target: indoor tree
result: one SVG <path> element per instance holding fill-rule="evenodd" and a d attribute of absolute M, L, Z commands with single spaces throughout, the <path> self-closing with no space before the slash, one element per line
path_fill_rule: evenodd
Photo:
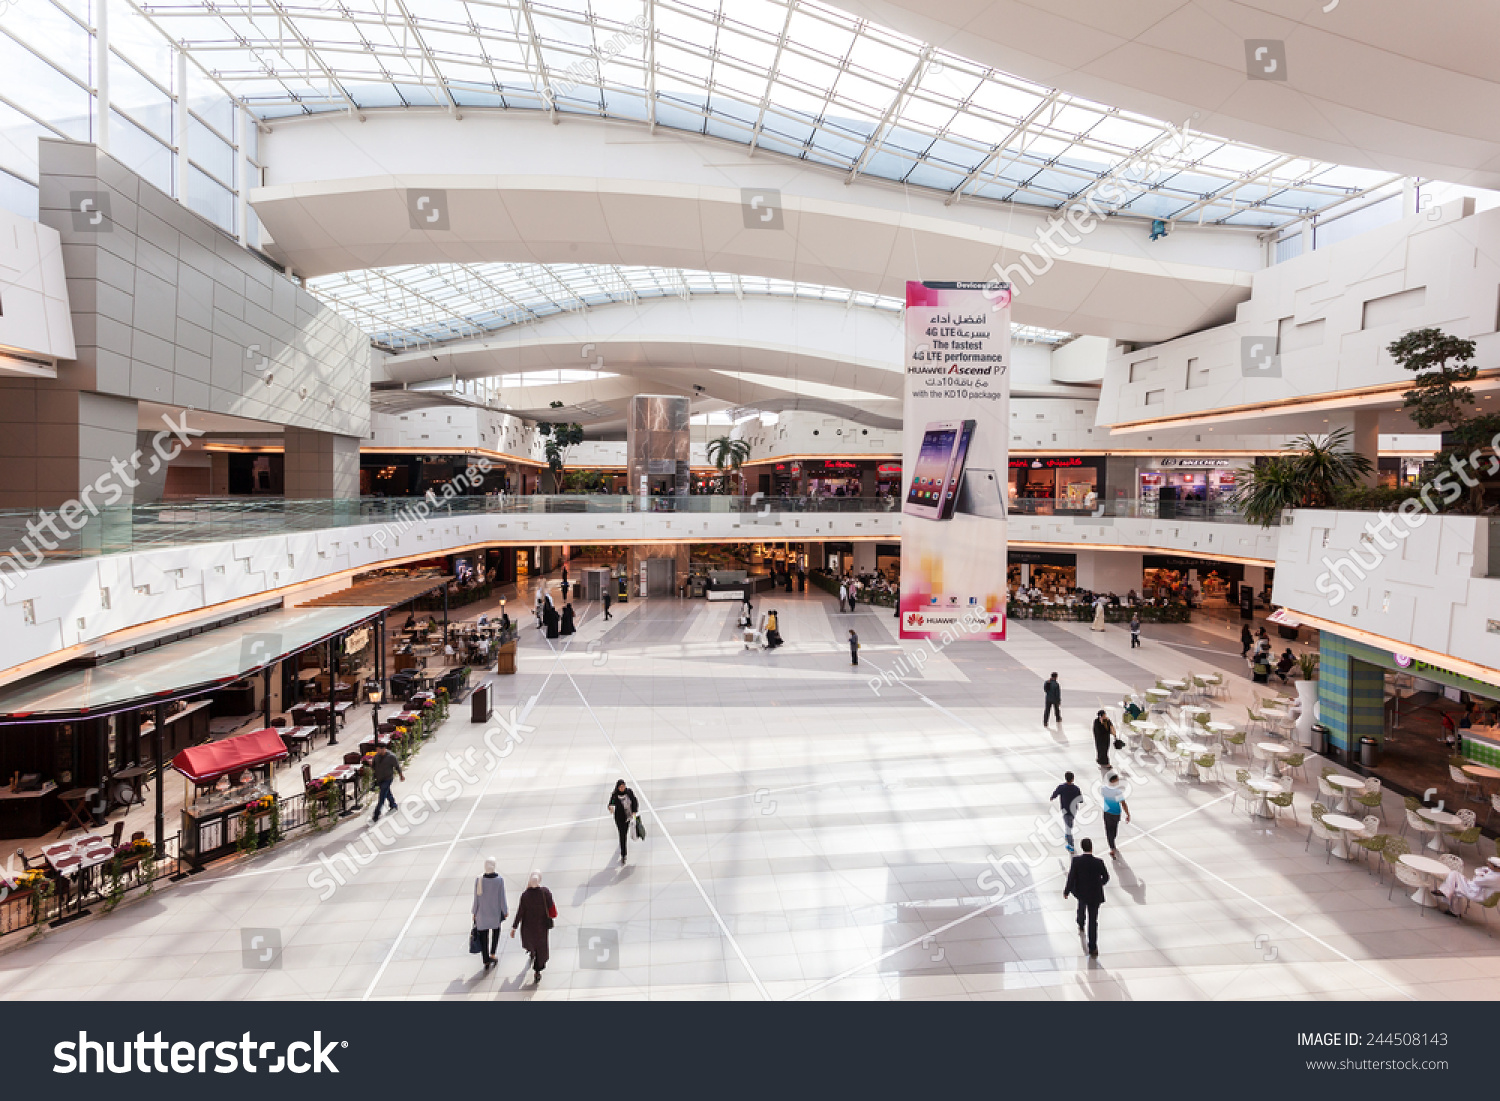
<path fill-rule="evenodd" d="M 743 440 L 723 435 L 709 441 L 707 447 L 707 455 L 718 471 L 719 493 L 729 493 L 731 484 L 738 481 L 744 462 L 749 458 L 751 451 L 749 444 Z"/>
<path fill-rule="evenodd" d="M 1500 413 L 1471 413 L 1476 401 L 1468 384 L 1475 380 L 1479 370 L 1470 362 L 1476 354 L 1476 342 L 1447 334 L 1438 328 L 1415 329 L 1388 345 L 1388 351 L 1399 365 L 1417 375 L 1413 388 L 1404 393 L 1404 410 L 1418 427 L 1442 432 L 1442 448 L 1425 467 L 1424 481 L 1453 466 L 1455 459 L 1465 459 L 1476 449 L 1486 449 L 1500 428 Z M 1484 485 L 1477 482 L 1469 487 L 1466 509 L 1478 513 L 1484 506 Z"/>
<path fill-rule="evenodd" d="M 538 431 L 544 439 L 544 452 L 554 483 L 554 491 L 563 492 L 565 468 L 565 457 L 567 449 L 584 441 L 583 430 L 579 423 L 547 422 L 538 422 Z M 552 400 L 549 407 L 555 409 L 562 408 L 564 403 Z"/>
<path fill-rule="evenodd" d="M 1276 521 L 1284 510 L 1294 508 L 1327 508 L 1335 505 L 1342 492 L 1357 485 L 1374 467 L 1372 460 L 1347 448 L 1351 433 L 1348 428 L 1340 428 L 1320 439 L 1305 434 L 1284 446 L 1283 454 L 1271 457 L 1244 472 L 1232 500 L 1250 522 L 1268 527 Z"/>

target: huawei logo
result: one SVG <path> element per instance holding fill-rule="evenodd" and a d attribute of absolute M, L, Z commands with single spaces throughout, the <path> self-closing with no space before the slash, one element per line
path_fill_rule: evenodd
<path fill-rule="evenodd" d="M 925 622 L 925 617 L 919 613 L 908 613 L 906 620 L 906 625 L 910 627 L 922 626 Z"/>

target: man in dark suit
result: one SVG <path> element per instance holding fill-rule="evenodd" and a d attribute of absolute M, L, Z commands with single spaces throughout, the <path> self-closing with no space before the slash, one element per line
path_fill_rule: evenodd
<path fill-rule="evenodd" d="M 1109 881 L 1108 869 L 1104 862 L 1092 855 L 1092 840 L 1084 837 L 1081 841 L 1082 853 L 1073 858 L 1063 893 L 1065 899 L 1072 896 L 1077 898 L 1077 921 L 1081 934 L 1085 929 L 1085 919 L 1087 919 L 1087 946 L 1090 957 L 1097 957 L 1098 912 L 1105 899 L 1103 888 Z"/>

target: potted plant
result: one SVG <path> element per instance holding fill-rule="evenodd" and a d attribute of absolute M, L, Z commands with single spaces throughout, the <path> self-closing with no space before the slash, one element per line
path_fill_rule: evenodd
<path fill-rule="evenodd" d="M 1284 510 L 1298 508 L 1334 508 L 1342 492 L 1358 484 L 1373 468 L 1372 459 L 1348 449 L 1351 430 L 1341 427 L 1320 440 L 1306 434 L 1285 445 L 1283 454 L 1269 457 L 1258 465 L 1240 471 L 1238 487 L 1230 500 L 1249 522 L 1268 527 L 1277 522 Z"/>
<path fill-rule="evenodd" d="M 1297 663 L 1299 678 L 1295 683 L 1301 710 L 1295 726 L 1298 743 L 1308 746 L 1313 744 L 1311 728 L 1315 720 L 1318 693 L 1315 679 L 1320 661 L 1319 655 L 1309 652 L 1298 656 Z"/>

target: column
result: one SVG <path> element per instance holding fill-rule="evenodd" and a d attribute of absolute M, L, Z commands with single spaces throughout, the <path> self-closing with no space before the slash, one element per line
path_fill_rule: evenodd
<path fill-rule="evenodd" d="M 139 446 L 137 401 L 71 389 L 50 381 L 12 378 L 0 380 L 0 459 L 4 460 L 7 476 L 0 485 L 0 508 L 56 508 L 75 499 L 86 508 L 133 504 L 144 469 L 136 469 L 130 459 Z M 84 487 L 91 487 L 84 500 Z"/>
<path fill-rule="evenodd" d="M 357 498 L 359 494 L 359 438 L 287 426 L 284 430 L 284 447 L 285 495 L 286 499 L 344 499 Z"/>
<path fill-rule="evenodd" d="M 1353 415 L 1352 434 L 1350 446 L 1353 451 L 1370 459 L 1372 468 L 1361 480 L 1361 484 L 1373 488 L 1378 482 L 1379 436 L 1379 413 L 1375 411 L 1364 411 L 1356 410 Z"/>

